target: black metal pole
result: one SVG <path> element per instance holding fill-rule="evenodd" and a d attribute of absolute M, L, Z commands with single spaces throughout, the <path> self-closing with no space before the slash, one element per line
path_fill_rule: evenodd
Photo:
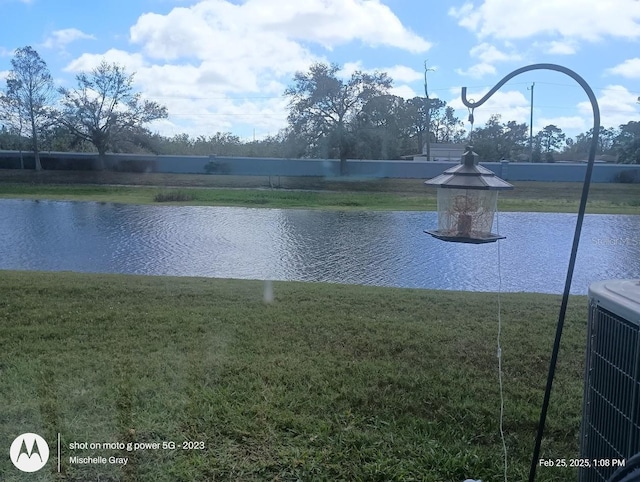
<path fill-rule="evenodd" d="M 529 482 L 534 482 L 540 451 L 555 371 L 560 344 L 565 318 L 582 226 L 597 147 L 600 124 L 600 114 L 597 100 L 592 90 L 583 78 L 573 71 L 565 67 L 554 64 L 534 64 L 516 70 L 506 76 L 481 99 L 477 102 L 468 102 L 466 96 L 466 87 L 462 87 L 462 102 L 469 108 L 479 107 L 510 79 L 522 73 L 533 70 L 551 70 L 563 73 L 576 80 L 586 93 L 592 106 L 593 114 L 593 134 L 578 213 L 572 248 L 558 320 L 545 391 L 536 440 L 529 475 Z"/>
<path fill-rule="evenodd" d="M 531 93 L 530 108 L 530 126 L 529 147 L 530 153 L 529 162 L 533 162 L 533 137 L 532 133 L 533 127 L 533 102 L 534 90 L 535 82 L 533 82 L 531 87 L 530 89 Z"/>

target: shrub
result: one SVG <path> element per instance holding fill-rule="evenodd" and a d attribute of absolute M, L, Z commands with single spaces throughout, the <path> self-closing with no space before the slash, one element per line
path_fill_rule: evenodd
<path fill-rule="evenodd" d="M 193 196 L 187 193 L 180 191 L 171 191 L 167 192 L 163 192 L 159 193 L 154 196 L 154 202 L 180 202 L 189 201 L 193 200 Z"/>
<path fill-rule="evenodd" d="M 41 156 L 41 162 L 43 170 L 66 170 L 87 171 L 96 170 L 97 162 L 97 158 L 91 154 L 87 154 L 87 156 L 77 157 L 65 157 L 64 154 L 59 155 L 49 155 Z"/>
<path fill-rule="evenodd" d="M 218 161 L 211 161 L 205 165 L 204 169 L 207 174 L 230 174 L 230 168 L 228 164 Z"/>
<path fill-rule="evenodd" d="M 0 158 L 0 169 L 20 169 L 20 160 L 19 155 L 16 157 L 6 157 Z M 24 160 L 25 167 L 26 167 L 27 161 L 26 157 Z"/>
<path fill-rule="evenodd" d="M 619 183 L 631 183 L 640 182 L 640 177 L 637 170 L 625 170 L 617 173 L 614 177 L 614 182 Z"/>

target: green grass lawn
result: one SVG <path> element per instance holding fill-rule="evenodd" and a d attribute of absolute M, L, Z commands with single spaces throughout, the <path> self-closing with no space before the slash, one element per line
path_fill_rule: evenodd
<path fill-rule="evenodd" d="M 499 433 L 499 400 L 496 350 L 497 294 L 400 289 L 310 283 L 274 282 L 275 301 L 264 304 L 262 282 L 212 279 L 2 271 L 0 278 L 0 444 L 4 450 L 17 435 L 31 430 L 48 438 L 54 459 L 57 433 L 62 437 L 62 473 L 57 475 L 55 459 L 38 473 L 20 475 L 6 456 L 0 458 L 1 480 L 130 481 L 391 481 L 461 481 L 468 477 L 502 481 L 502 445 Z M 505 424 L 509 480 L 526 481 L 542 399 L 560 297 L 536 294 L 502 294 Z M 585 297 L 573 296 L 570 303 L 541 457 L 569 458 L 578 457 L 587 310 Z M 203 441 L 204 450 L 70 451 L 71 442 L 158 442 Z M 129 456 L 127 466 L 69 464 L 69 455 Z M 540 467 L 537 481 L 576 480 L 574 469 Z"/>
<path fill-rule="evenodd" d="M 180 193 L 190 196 L 190 200 L 169 204 L 194 205 L 354 210 L 436 210 L 436 189 L 426 187 L 421 179 L 283 178 L 165 174 L 146 174 L 103 172 L 78 172 L 44 171 L 39 173 L 13 170 L 0 170 L 0 198 L 19 198 L 152 204 L 157 194 L 168 195 Z M 500 194 L 499 207 L 501 211 L 557 212 L 577 212 L 583 183 L 545 182 L 514 182 L 515 189 Z M 640 184 L 607 184 L 591 184 L 587 213 L 640 214 Z"/>

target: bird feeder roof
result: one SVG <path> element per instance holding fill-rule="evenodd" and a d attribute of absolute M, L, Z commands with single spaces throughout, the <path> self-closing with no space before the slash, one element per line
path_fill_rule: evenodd
<path fill-rule="evenodd" d="M 425 182 L 426 185 L 434 185 L 443 188 L 472 189 L 501 190 L 514 189 L 512 185 L 498 177 L 490 170 L 478 165 L 477 162 L 478 155 L 472 151 L 469 147 L 463 156 L 460 164 L 444 171 L 442 174 Z"/>

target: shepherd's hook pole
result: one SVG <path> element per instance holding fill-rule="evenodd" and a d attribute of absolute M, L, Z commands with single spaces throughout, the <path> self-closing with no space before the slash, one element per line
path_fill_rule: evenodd
<path fill-rule="evenodd" d="M 545 391 L 540 417 L 535 445 L 529 473 L 529 482 L 534 482 L 536 472 L 549 402 L 565 318 L 582 226 L 597 147 L 600 124 L 600 114 L 597 100 L 592 90 L 583 78 L 573 71 L 560 65 L 543 63 L 526 66 L 516 70 L 506 76 L 481 99 L 477 102 L 469 102 L 466 97 L 466 87 L 462 87 L 462 100 L 465 106 L 472 108 L 479 107 L 510 79 L 522 73 L 534 70 L 550 70 L 563 73 L 573 78 L 585 91 L 591 104 L 593 112 L 593 135 L 590 147 L 588 161 L 577 218 L 573 242 L 558 320 Z"/>

